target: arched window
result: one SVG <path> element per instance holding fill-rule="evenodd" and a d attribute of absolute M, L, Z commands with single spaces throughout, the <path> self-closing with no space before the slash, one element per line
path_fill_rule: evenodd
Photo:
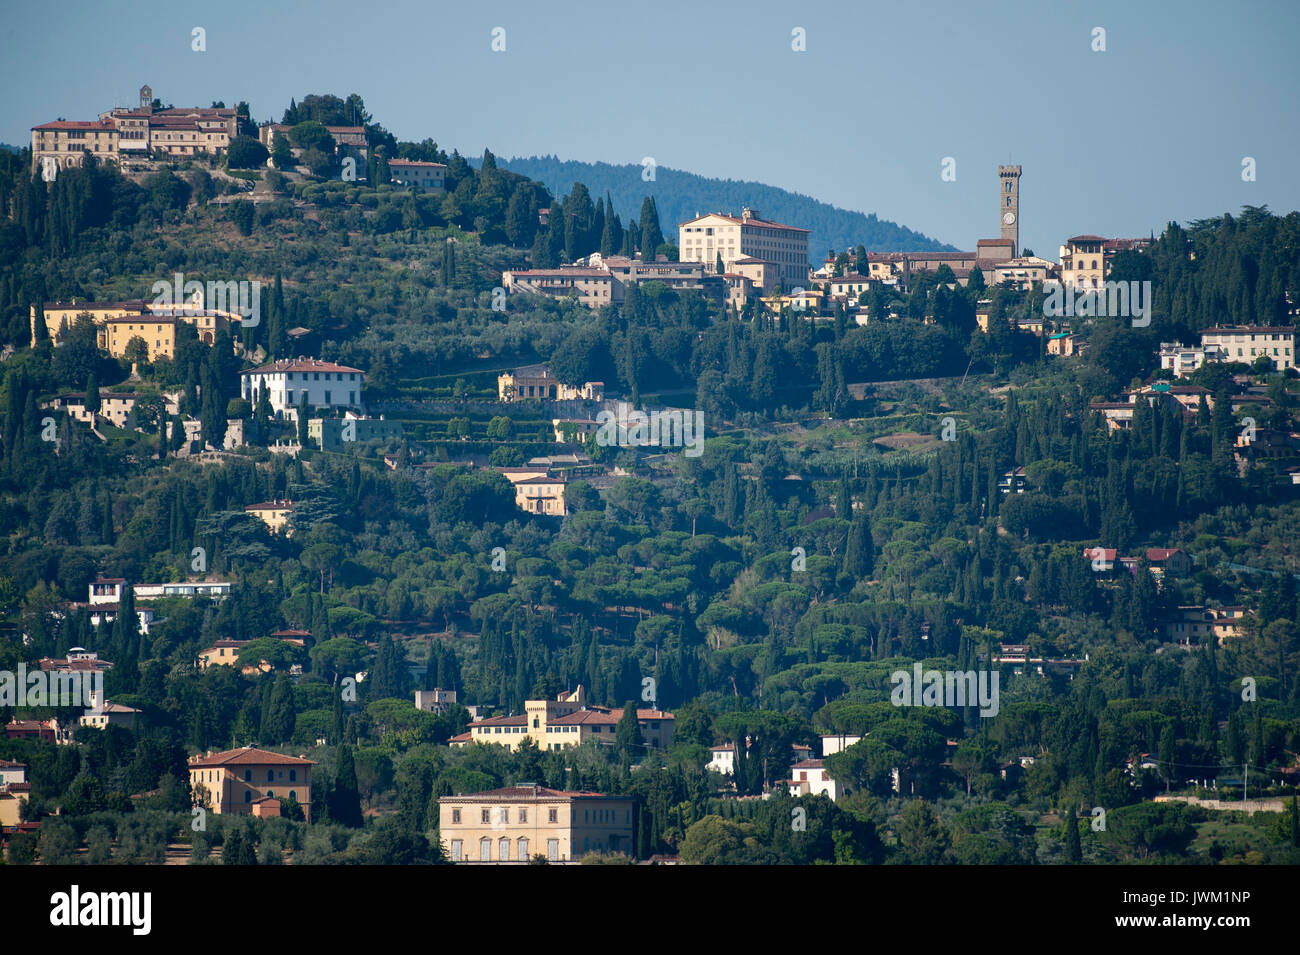
<path fill-rule="evenodd" d="M 504 837 L 499 840 L 498 850 L 499 848 L 499 861 L 509 861 L 510 855 L 510 840 Z"/>
<path fill-rule="evenodd" d="M 491 840 L 485 837 L 480 840 L 480 861 L 491 861 Z"/>
<path fill-rule="evenodd" d="M 518 839 L 517 846 L 518 851 L 517 856 L 520 861 L 527 861 L 529 858 L 529 840 L 522 837 Z"/>
<path fill-rule="evenodd" d="M 297 799 L 295 790 L 291 790 L 289 793 L 289 797 L 292 799 L 296 800 Z"/>

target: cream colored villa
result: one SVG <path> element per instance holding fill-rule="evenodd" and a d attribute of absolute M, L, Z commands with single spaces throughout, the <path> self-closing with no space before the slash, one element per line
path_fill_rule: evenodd
<path fill-rule="evenodd" d="M 451 745 L 457 747 L 478 743 L 494 743 L 514 750 L 526 739 L 530 739 L 542 750 L 555 750 L 579 745 L 591 739 L 611 745 L 615 740 L 617 726 L 623 710 L 586 703 L 585 688 L 580 684 L 576 690 L 559 694 L 555 700 L 529 700 L 525 702 L 525 714 L 489 718 L 471 723 L 467 732 L 451 739 Z M 637 709 L 637 719 L 641 734 L 648 747 L 666 751 L 672 744 L 676 719 L 672 713 L 651 709 Z"/>
<path fill-rule="evenodd" d="M 580 387 L 561 383 L 544 363 L 516 368 L 512 371 L 498 375 L 498 399 L 503 402 L 531 399 L 602 401 L 604 396 L 604 382 L 586 382 Z"/>
<path fill-rule="evenodd" d="M 225 153 L 238 131 L 239 121 L 234 108 L 203 107 L 155 109 L 152 105 L 152 90 L 146 85 L 140 89 L 140 104 L 137 108 L 119 107 L 101 113 L 96 121 L 75 121 L 59 120 L 32 127 L 32 172 L 37 172 L 48 165 L 55 170 L 80 166 L 88 154 L 102 161 L 118 162 L 132 156 L 148 158 L 151 153 L 161 153 L 170 158 L 206 156 L 214 157 Z"/>
<path fill-rule="evenodd" d="M 682 262 L 697 262 L 713 267 L 720 255 L 726 271 L 738 271 L 731 267 L 739 260 L 753 258 L 774 264 L 777 279 L 783 287 L 790 288 L 807 283 L 809 271 L 808 248 L 809 230 L 761 219 L 759 211 L 745 207 L 739 217 L 718 213 L 700 216 L 679 225 L 679 256 Z"/>
<path fill-rule="evenodd" d="M 549 862 L 570 862 L 590 853 L 634 853 L 635 808 L 633 799 L 590 792 L 559 791 L 532 784 L 527 784 L 477 793 L 439 798 L 439 833 L 448 859 L 454 863 L 525 863 L 540 854 Z"/>

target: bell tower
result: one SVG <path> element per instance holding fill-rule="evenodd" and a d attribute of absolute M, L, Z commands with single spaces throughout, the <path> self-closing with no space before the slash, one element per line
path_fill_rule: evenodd
<path fill-rule="evenodd" d="M 1019 181 L 1021 174 L 1021 166 L 999 165 L 999 213 L 1001 229 L 1000 235 L 1002 239 L 1010 239 L 1013 244 L 1013 256 L 1019 255 Z"/>

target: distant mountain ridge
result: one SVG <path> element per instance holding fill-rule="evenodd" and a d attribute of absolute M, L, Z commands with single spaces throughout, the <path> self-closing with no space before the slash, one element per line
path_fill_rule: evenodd
<path fill-rule="evenodd" d="M 954 251 L 954 247 L 872 214 L 841 209 L 808 196 L 758 182 L 711 178 L 662 166 L 655 168 L 655 181 L 644 181 L 642 165 L 561 160 L 554 156 L 497 158 L 498 165 L 544 184 L 558 198 L 568 194 L 575 182 L 585 183 L 594 201 L 608 193 L 625 225 L 639 213 L 644 195 L 654 196 L 665 238 L 675 242 L 677 225 L 699 214 L 720 211 L 738 215 L 744 205 L 757 210 L 763 218 L 810 230 L 809 253 L 811 262 L 819 263 L 830 248 L 839 252 L 862 243 L 868 251 Z"/>

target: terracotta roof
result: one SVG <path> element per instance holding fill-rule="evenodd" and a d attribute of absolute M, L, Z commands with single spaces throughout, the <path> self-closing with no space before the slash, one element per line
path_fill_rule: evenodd
<path fill-rule="evenodd" d="M 294 766 L 309 765 L 316 765 L 316 762 L 302 758 L 288 756 L 250 747 L 230 750 L 205 756 L 191 757 L 188 765 L 192 768 L 231 766 L 290 765 Z"/>
<path fill-rule="evenodd" d="M 587 791 L 562 791 L 536 786 L 511 786 L 489 791 L 441 797 L 439 802 L 512 800 L 529 799 L 541 801 L 555 801 L 571 799 L 627 799 L 632 797 L 611 795 Z"/>
<path fill-rule="evenodd" d="M 790 769 L 821 769 L 824 765 L 822 759 L 807 759 L 793 764 Z"/>
<path fill-rule="evenodd" d="M 1108 242 L 1104 237 L 1090 234 L 1078 235 L 1067 240 L 1067 244 L 1083 242 Z"/>
<path fill-rule="evenodd" d="M 711 217 L 721 218 L 735 224 L 808 233 L 810 230 L 752 217 L 747 219 L 718 212 L 715 212 L 696 217 L 679 224 L 682 226 Z"/>
<path fill-rule="evenodd" d="M 285 359 L 269 363 L 240 373 L 243 375 L 294 372 L 352 372 L 364 374 L 364 370 L 353 367 L 315 359 L 299 358 L 301 359 Z"/>
<path fill-rule="evenodd" d="M 418 161 L 402 159 L 391 159 L 387 161 L 390 168 L 396 166 L 400 168 L 448 168 L 445 164 L 422 161 Z"/>
<path fill-rule="evenodd" d="M 1200 335 L 1265 334 L 1294 334 L 1297 329 L 1292 326 L 1251 326 L 1223 327 L 1215 326 L 1202 331 Z"/>
<path fill-rule="evenodd" d="M 294 503 L 290 500 L 280 500 L 278 501 L 268 501 L 246 506 L 245 511 L 268 510 L 285 510 L 294 508 Z"/>
<path fill-rule="evenodd" d="M 491 717 L 468 724 L 470 729 L 483 727 L 506 726 L 527 725 L 527 719 L 525 714 L 513 716 L 505 716 Z"/>
<path fill-rule="evenodd" d="M 1148 560 L 1153 562 L 1166 560 L 1181 549 L 1176 548 L 1169 549 L 1165 548 L 1149 548 L 1146 552 L 1146 556 Z"/>
<path fill-rule="evenodd" d="M 599 278 L 612 280 L 610 273 L 604 270 L 579 267 L 562 267 L 564 268 L 525 270 L 511 271 L 511 275 L 516 277 L 523 276 L 545 276 L 583 278 Z"/>
<path fill-rule="evenodd" d="M 32 127 L 33 130 L 77 130 L 84 129 L 88 130 L 115 131 L 117 126 L 108 121 L 72 121 L 58 120 Z"/>
<path fill-rule="evenodd" d="M 621 717 L 593 710 L 580 710 L 548 721 L 548 725 L 578 725 L 599 724 L 604 725 L 617 724 Z"/>

